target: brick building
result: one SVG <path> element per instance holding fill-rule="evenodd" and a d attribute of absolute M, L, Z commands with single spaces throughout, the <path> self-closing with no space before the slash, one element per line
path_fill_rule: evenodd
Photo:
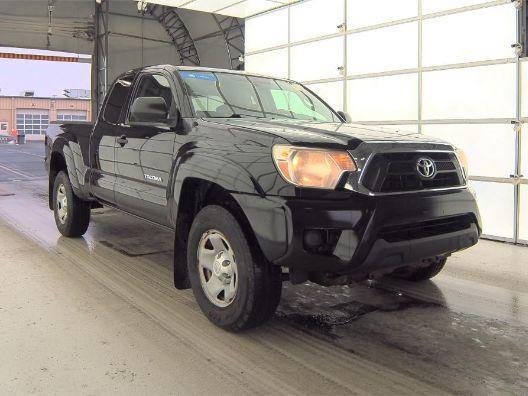
<path fill-rule="evenodd" d="M 47 127 L 49 122 L 58 121 L 84 121 L 91 120 L 91 103 L 90 99 L 50 98 L 15 96 L 0 96 L 0 134 L 8 134 L 15 130 L 26 135 L 26 140 L 36 140 L 43 139 Z"/>

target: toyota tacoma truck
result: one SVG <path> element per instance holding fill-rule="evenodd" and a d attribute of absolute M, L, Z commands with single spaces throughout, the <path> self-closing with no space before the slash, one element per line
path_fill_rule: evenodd
<path fill-rule="evenodd" d="M 267 320 L 277 308 L 284 279 L 296 284 L 310 281 L 323 285 L 342 285 L 388 274 L 414 281 L 427 280 L 441 271 L 449 255 L 476 244 L 481 233 L 481 222 L 474 194 L 467 184 L 467 162 L 464 153 L 446 142 L 423 136 L 350 123 L 347 114 L 336 111 L 306 87 L 294 81 L 235 71 L 162 65 L 128 71 L 116 79 L 108 93 L 95 123 L 64 123 L 51 129 L 46 138 L 46 166 L 49 173 L 49 207 L 53 212 L 59 232 L 68 237 L 79 237 L 87 231 L 91 209 L 102 205 L 118 209 L 174 231 L 174 282 L 177 289 L 191 288 L 200 307 L 209 320 L 224 329 L 238 331 L 257 326 Z"/>

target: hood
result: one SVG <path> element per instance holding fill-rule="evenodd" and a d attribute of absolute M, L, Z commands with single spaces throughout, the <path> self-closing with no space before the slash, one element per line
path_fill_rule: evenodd
<path fill-rule="evenodd" d="M 400 131 L 392 129 L 357 124 L 323 123 L 295 120 L 254 119 L 255 118 L 207 119 L 207 121 L 221 124 L 227 126 L 250 129 L 267 133 L 283 138 L 292 144 L 327 146 L 331 148 L 343 148 L 353 149 L 362 143 L 427 143 L 451 145 L 445 141 L 420 134 Z"/>

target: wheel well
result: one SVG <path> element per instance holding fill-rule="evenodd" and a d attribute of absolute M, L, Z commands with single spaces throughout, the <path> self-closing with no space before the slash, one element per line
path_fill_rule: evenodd
<path fill-rule="evenodd" d="M 182 289 L 190 287 L 187 271 L 187 244 L 188 236 L 193 220 L 202 208 L 209 205 L 217 205 L 223 207 L 231 213 L 239 223 L 249 243 L 256 260 L 258 260 L 263 256 L 258 243 L 248 220 L 239 204 L 227 190 L 216 184 L 202 179 L 190 178 L 186 178 L 182 186 L 178 208 L 178 212 L 175 230 L 174 263 L 174 280 L 177 288 Z"/>
<path fill-rule="evenodd" d="M 66 162 L 62 154 L 58 152 L 53 152 L 51 155 L 50 165 L 49 180 L 49 195 L 48 193 L 49 201 L 49 209 L 53 209 L 52 197 L 52 193 L 55 180 L 56 176 L 61 171 L 65 171 L 67 174 L 67 167 Z"/>

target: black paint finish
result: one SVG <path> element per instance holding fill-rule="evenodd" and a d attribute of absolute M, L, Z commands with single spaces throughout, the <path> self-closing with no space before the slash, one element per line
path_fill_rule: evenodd
<path fill-rule="evenodd" d="M 357 273 L 368 275 L 370 267 L 377 268 L 381 259 L 389 254 L 396 257 L 386 265 L 398 267 L 413 260 L 454 252 L 477 243 L 481 230 L 480 218 L 473 194 L 465 187 L 449 191 L 417 193 L 377 197 L 343 188 L 334 191 L 298 188 L 284 181 L 275 167 L 270 153 L 274 144 L 290 144 L 314 147 L 349 150 L 363 155 L 355 161 L 364 165 L 369 147 L 383 147 L 389 150 L 435 150 L 452 151 L 453 147 L 447 143 L 417 134 L 405 134 L 366 126 L 341 123 L 322 123 L 293 120 L 225 118 L 206 119 L 194 118 L 174 66 L 157 66 L 127 73 L 126 77 L 137 84 L 138 76 L 153 73 L 171 76 L 171 87 L 177 108 L 173 109 L 176 122 L 165 124 L 131 125 L 127 122 L 128 96 L 118 122 L 111 124 L 100 116 L 93 128 L 85 123 L 52 125 L 48 131 L 46 161 L 49 170 L 53 155 L 64 156 L 76 194 L 86 199 L 97 200 L 157 223 L 175 228 L 178 218 L 178 207 L 187 192 L 181 189 L 189 179 L 205 181 L 219 186 L 238 203 L 265 257 L 276 264 L 308 272 Z M 431 236 L 426 240 L 380 245 L 378 235 L 385 226 L 412 224 L 457 216 L 470 216 L 472 225 L 457 233 Z M 306 230 L 321 230 L 332 241 L 331 248 L 318 253 L 306 249 L 303 240 Z"/>

